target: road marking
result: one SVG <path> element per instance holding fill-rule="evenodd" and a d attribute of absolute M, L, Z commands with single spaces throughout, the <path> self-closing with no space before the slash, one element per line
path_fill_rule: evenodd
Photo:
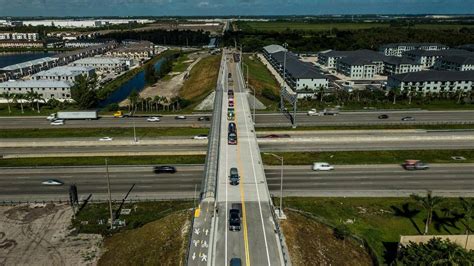
<path fill-rule="evenodd" d="M 258 202 L 261 221 L 263 233 L 266 252 L 268 265 L 270 265 L 270 259 L 268 245 L 266 237 L 265 227 L 264 222 L 261 204 L 260 194 L 257 181 L 256 174 L 254 159 L 254 157 L 250 140 L 250 136 L 248 136 L 247 140 L 248 142 L 250 154 L 252 165 L 254 175 L 255 187 L 256 189 Z M 245 110 L 243 103 L 241 103 L 244 112 L 244 116 L 246 131 L 250 133 L 246 117 Z M 242 79 L 242 77 L 239 78 Z"/>
<path fill-rule="evenodd" d="M 225 260 L 224 265 L 227 265 L 228 247 L 227 240 L 228 242 L 228 225 L 227 227 L 228 219 L 228 179 L 226 176 L 225 181 L 225 231 Z M 225 152 L 225 157 L 226 155 L 224 172 L 225 176 L 228 170 L 228 144 L 225 142 L 225 148 L 224 146 Z M 227 119 L 226 121 L 223 126 L 224 127 L 224 131 L 225 133 L 227 123 Z M 220 112 L 224 112 L 225 108 Z M 226 92 L 224 91 L 223 96 Z M 224 98 L 223 101 L 224 103 Z M 222 131 L 222 126 L 221 128 Z"/>

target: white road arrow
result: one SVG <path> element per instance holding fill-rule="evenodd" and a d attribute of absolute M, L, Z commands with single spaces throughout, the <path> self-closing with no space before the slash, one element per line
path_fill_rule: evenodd
<path fill-rule="evenodd" d="M 204 241 L 201 246 L 203 248 L 207 248 L 208 246 L 207 242 L 205 241 Z"/>
<path fill-rule="evenodd" d="M 196 256 L 195 251 L 194 253 L 193 251 L 192 260 L 195 260 Z"/>
<path fill-rule="evenodd" d="M 210 230 L 206 229 L 205 234 L 207 236 L 209 231 Z"/>
<path fill-rule="evenodd" d="M 198 246 L 199 242 L 199 240 L 193 240 L 193 242 L 196 248 Z"/>
<path fill-rule="evenodd" d="M 196 235 L 199 235 L 200 231 L 199 227 L 198 229 L 197 227 L 194 231 Z"/>

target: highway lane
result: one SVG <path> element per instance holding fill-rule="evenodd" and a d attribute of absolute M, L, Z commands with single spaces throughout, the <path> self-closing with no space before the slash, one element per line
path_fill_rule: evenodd
<path fill-rule="evenodd" d="M 341 112 L 341 114 L 336 116 L 308 116 L 304 113 L 298 113 L 296 118 L 298 126 L 337 126 L 374 125 L 425 124 L 448 123 L 456 124 L 469 123 L 474 123 L 474 111 L 368 111 L 366 112 Z M 190 115 L 186 115 L 187 120 L 176 120 L 174 115 L 166 115 L 162 117 L 160 122 L 147 122 L 145 117 L 121 118 L 103 117 L 97 120 L 67 120 L 64 126 L 51 126 L 45 117 L 0 117 L 0 123 L 3 129 L 26 128 L 96 128 L 117 127 L 128 128 L 133 127 L 134 121 L 136 127 L 187 127 L 191 126 L 198 127 L 210 127 L 210 121 L 197 121 L 200 116 L 211 116 L 211 114 L 194 114 Z M 290 121 L 286 115 L 279 113 L 261 113 L 256 115 L 256 119 L 257 127 L 286 127 L 290 126 Z M 415 121 L 401 121 L 401 117 L 410 116 L 415 118 Z M 378 119 L 379 114 L 385 114 L 389 115 L 389 119 Z"/>
<path fill-rule="evenodd" d="M 418 171 L 406 171 L 398 165 L 335 165 L 336 170 L 328 172 L 318 172 L 312 171 L 310 166 L 284 166 L 284 196 L 404 196 L 429 189 L 445 195 L 457 195 L 474 196 L 474 164 L 432 164 L 430 170 Z M 92 192 L 94 199 L 105 199 L 107 190 L 105 175 L 105 167 L 77 167 L 2 168 L 0 172 L 0 200 L 68 200 L 68 185 L 75 183 L 78 187 L 79 195 L 85 196 Z M 177 165 L 178 172 L 174 174 L 154 174 L 152 165 L 145 166 L 109 166 L 109 169 L 113 199 L 120 200 L 134 182 L 136 186 L 130 196 L 131 199 L 146 198 L 193 198 L 194 188 L 200 191 L 204 165 Z M 280 166 L 265 166 L 266 181 L 273 196 L 280 196 Z M 43 186 L 39 183 L 50 178 L 54 178 L 64 181 L 67 185 L 56 187 Z"/>

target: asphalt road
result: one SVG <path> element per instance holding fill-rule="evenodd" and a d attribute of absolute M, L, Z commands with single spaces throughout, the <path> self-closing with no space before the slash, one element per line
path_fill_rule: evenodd
<path fill-rule="evenodd" d="M 451 124 L 474 123 L 474 111 L 388 111 L 384 112 L 380 111 L 368 111 L 366 112 L 344 112 L 336 116 L 308 116 L 304 113 L 297 114 L 297 122 L 298 126 L 345 126 L 368 125 L 419 124 L 423 125 L 428 124 Z M 188 119 L 182 120 L 176 120 L 173 115 L 166 115 L 162 117 L 160 122 L 147 122 L 145 117 L 125 118 L 121 118 L 103 117 L 97 120 L 69 120 L 62 126 L 51 126 L 45 117 L 0 117 L 0 122 L 3 129 L 26 128 L 95 128 L 118 127 L 133 127 L 134 123 L 136 127 L 210 127 L 210 121 L 198 121 L 197 119 L 202 116 L 211 116 L 211 114 L 194 114 L 192 115 L 186 115 Z M 262 113 L 256 115 L 256 119 L 257 127 L 288 127 L 291 125 L 288 117 L 280 113 Z M 401 121 L 401 117 L 410 116 L 415 118 L 415 121 Z M 378 119 L 379 114 L 385 114 L 389 115 L 389 119 Z"/>
<path fill-rule="evenodd" d="M 420 192 L 430 189 L 437 193 L 443 192 L 444 195 L 457 195 L 474 196 L 474 164 L 433 164 L 430 169 L 421 171 L 407 171 L 396 165 L 335 165 L 336 170 L 328 172 L 318 172 L 312 171 L 310 166 L 284 166 L 284 196 L 405 196 L 415 192 Z M 68 200 L 68 184 L 77 184 L 79 194 L 84 197 L 91 193 L 94 199 L 105 199 L 107 191 L 105 175 L 105 167 L 41 167 L 37 168 L 2 168 L 0 172 L 0 200 Z M 137 184 L 130 195 L 130 199 L 147 198 L 193 198 L 195 186 L 200 191 L 204 165 L 177 165 L 177 174 L 153 174 L 153 166 L 109 166 L 112 193 L 114 199 L 119 200 L 124 196 L 133 183 Z M 271 195 L 280 196 L 280 166 L 266 166 L 264 171 Z M 41 185 L 41 181 L 53 178 L 64 181 L 66 185 L 57 187 Z"/>

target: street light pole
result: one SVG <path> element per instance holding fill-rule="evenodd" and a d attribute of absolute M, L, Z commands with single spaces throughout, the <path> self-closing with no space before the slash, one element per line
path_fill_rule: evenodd
<path fill-rule="evenodd" d="M 135 120 L 134 122 L 133 120 L 133 124 L 134 138 L 134 142 L 137 143 L 136 130 Z"/>
<path fill-rule="evenodd" d="M 284 162 L 284 158 L 273 153 L 265 153 L 263 154 L 270 155 L 281 161 L 281 165 L 280 190 L 280 196 L 279 211 L 278 215 L 279 219 L 286 219 L 286 218 L 283 213 L 282 205 L 283 191 L 283 178 Z"/>
<path fill-rule="evenodd" d="M 112 203 L 111 195 L 110 182 L 109 175 L 108 162 L 107 158 L 105 159 L 106 171 L 107 186 L 108 190 L 109 204 L 110 217 L 110 221 L 111 229 L 113 229 L 113 220 Z"/>

